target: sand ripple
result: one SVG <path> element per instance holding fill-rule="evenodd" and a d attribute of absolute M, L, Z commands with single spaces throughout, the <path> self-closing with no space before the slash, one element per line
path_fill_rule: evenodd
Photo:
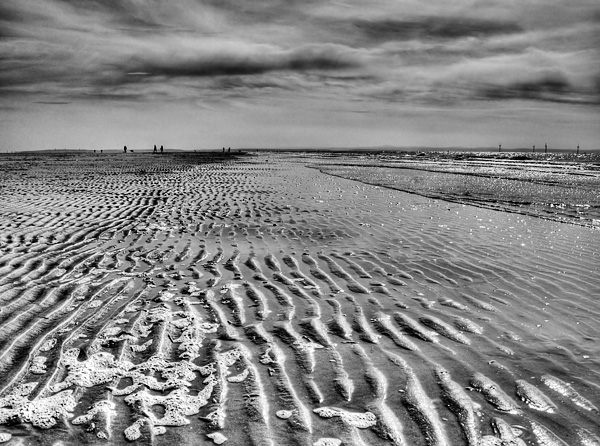
<path fill-rule="evenodd" d="M 309 445 L 600 445 L 600 349 L 599 345 L 600 241 L 594 229 L 432 199 L 328 175 L 306 166 L 316 159 L 289 155 L 230 157 L 198 155 L 85 155 L 19 157 L 25 176 L 9 170 L 18 157 L 0 160 L 5 174 L 0 201 L 0 440 L 42 444 L 156 444 Z"/>

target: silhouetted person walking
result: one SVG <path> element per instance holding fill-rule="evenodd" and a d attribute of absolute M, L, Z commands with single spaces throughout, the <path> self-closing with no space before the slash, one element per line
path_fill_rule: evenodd
<path fill-rule="evenodd" d="M 162 154 L 164 149 L 163 148 L 162 144 L 160 148 L 160 153 Z"/>
<path fill-rule="evenodd" d="M 127 146 L 124 146 L 124 153 L 127 153 Z"/>
<path fill-rule="evenodd" d="M 155 155 L 157 153 L 157 149 L 156 145 L 154 145 L 153 152 Z"/>

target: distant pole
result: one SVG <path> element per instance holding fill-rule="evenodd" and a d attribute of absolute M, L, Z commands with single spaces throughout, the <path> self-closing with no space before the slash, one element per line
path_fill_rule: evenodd
<path fill-rule="evenodd" d="M 547 153 L 547 144 L 545 144 L 545 153 Z"/>

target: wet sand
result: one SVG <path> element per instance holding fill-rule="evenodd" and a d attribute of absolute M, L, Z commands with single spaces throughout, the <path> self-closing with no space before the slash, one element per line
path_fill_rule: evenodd
<path fill-rule="evenodd" d="M 590 152 L 585 154 L 559 153 L 423 152 L 418 153 L 384 152 L 367 154 L 363 153 L 333 154 L 315 157 L 310 155 L 306 158 L 314 158 L 314 167 L 329 174 L 435 198 L 482 207 L 586 226 L 600 228 L 600 152 Z"/>
<path fill-rule="evenodd" d="M 139 154 L 94 156 L 90 154 L 14 156 L 1 158 L 0 224 L 0 440 L 12 444 L 75 444 L 378 445 L 600 445 L 600 300 L 600 240 L 597 229 L 421 196 L 324 173 L 314 168 L 315 158 L 284 154 L 228 157 L 185 154 L 157 156 Z"/>

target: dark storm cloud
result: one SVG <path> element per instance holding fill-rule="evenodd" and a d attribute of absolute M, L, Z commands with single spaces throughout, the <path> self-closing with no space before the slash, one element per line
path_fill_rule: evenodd
<path fill-rule="evenodd" d="M 378 20 L 355 20 L 352 24 L 369 38 L 379 41 L 402 40 L 453 39 L 467 37 L 481 37 L 517 33 L 523 31 L 522 27 L 514 22 L 489 20 L 473 18 L 443 17 L 424 17 L 405 20 L 384 19 Z"/>
<path fill-rule="evenodd" d="M 361 62 L 359 58 L 346 48 L 333 45 L 313 45 L 285 51 L 268 48 L 249 48 L 245 50 L 224 50 L 217 52 L 211 52 L 173 57 L 164 54 L 147 58 L 139 57 L 134 58 L 127 70 L 147 73 L 152 76 L 172 76 L 200 77 L 261 74 L 274 71 L 344 70 L 361 66 Z"/>
<path fill-rule="evenodd" d="M 562 74 L 549 74 L 534 80 L 512 83 L 505 85 L 498 85 L 488 86 L 481 89 L 477 93 L 480 98 L 496 100 L 510 100 L 514 99 L 557 102 L 587 104 L 600 104 L 600 93 L 592 91 L 583 91 L 573 85 Z"/>

